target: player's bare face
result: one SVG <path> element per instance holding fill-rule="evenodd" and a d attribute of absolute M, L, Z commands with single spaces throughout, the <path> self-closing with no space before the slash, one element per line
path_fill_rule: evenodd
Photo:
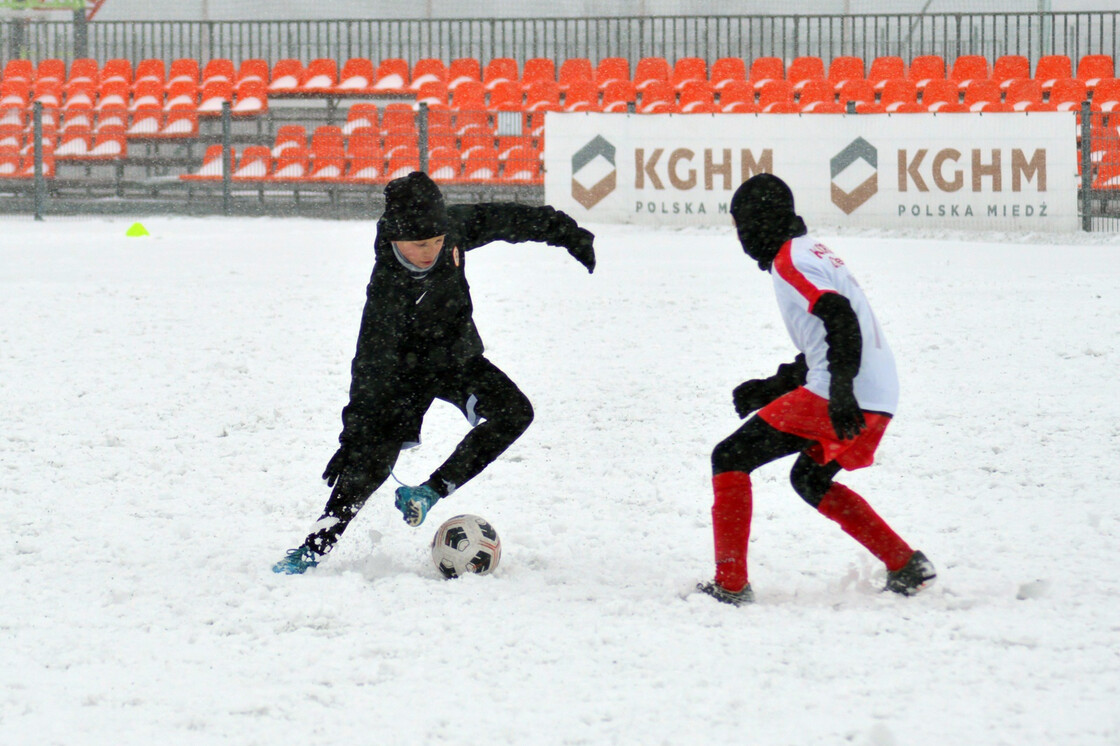
<path fill-rule="evenodd" d="M 444 244 L 445 235 L 440 235 L 435 237 L 418 241 L 396 241 L 395 245 L 398 251 L 414 266 L 425 269 L 431 266 L 437 258 Z"/>

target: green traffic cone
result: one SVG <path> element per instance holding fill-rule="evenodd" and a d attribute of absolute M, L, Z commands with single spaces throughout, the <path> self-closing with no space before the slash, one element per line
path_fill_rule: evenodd
<path fill-rule="evenodd" d="M 126 232 L 126 236 L 131 237 L 151 236 L 148 231 L 141 223 L 137 222 L 132 224 Z"/>

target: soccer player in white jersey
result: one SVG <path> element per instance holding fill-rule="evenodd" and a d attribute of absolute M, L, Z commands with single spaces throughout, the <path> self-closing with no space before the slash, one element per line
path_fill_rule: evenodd
<path fill-rule="evenodd" d="M 716 571 L 714 580 L 697 588 L 722 602 L 738 605 L 754 601 L 746 563 L 752 512 L 751 472 L 766 463 L 798 453 L 790 475 L 793 490 L 823 515 L 835 522 L 887 566 L 887 590 L 910 596 L 931 584 L 936 576 L 932 562 L 901 539 L 859 494 L 832 479 L 841 471 L 868 467 L 898 403 L 898 382 L 893 356 L 863 292 L 841 259 L 807 234 L 805 223 L 795 212 L 793 194 L 783 180 L 770 174 L 759 174 L 740 185 L 729 207 L 744 251 L 772 276 L 779 309 L 799 355 L 770 378 L 748 380 L 733 390 L 733 403 L 740 418 L 759 411 L 712 451 L 714 501 L 712 508 Z"/>

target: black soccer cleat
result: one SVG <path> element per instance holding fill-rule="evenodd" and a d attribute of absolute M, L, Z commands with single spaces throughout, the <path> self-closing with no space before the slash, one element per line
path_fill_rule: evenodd
<path fill-rule="evenodd" d="M 714 581 L 697 585 L 697 590 L 712 597 L 720 602 L 735 606 L 740 606 L 750 604 L 754 602 L 754 596 L 749 582 L 741 591 L 735 592 L 726 589 Z"/>
<path fill-rule="evenodd" d="M 897 571 L 888 572 L 887 583 L 884 589 L 906 596 L 913 596 L 933 584 L 936 578 L 936 571 L 933 565 L 921 551 L 915 551 L 905 566 Z"/>

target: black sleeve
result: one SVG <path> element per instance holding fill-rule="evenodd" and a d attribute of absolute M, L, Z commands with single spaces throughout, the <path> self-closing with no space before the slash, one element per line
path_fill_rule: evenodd
<path fill-rule="evenodd" d="M 449 215 L 456 224 L 462 241 L 461 248 L 467 251 L 497 240 L 515 243 L 530 241 L 542 242 L 553 246 L 568 247 L 579 239 L 582 231 L 574 219 L 550 206 L 533 206 L 514 203 L 480 203 L 464 205 L 453 205 L 447 208 Z"/>
<path fill-rule="evenodd" d="M 857 317 L 847 297 L 831 291 L 820 297 L 814 305 L 812 313 L 823 321 L 825 331 L 830 375 L 835 383 L 851 383 L 859 371 L 862 352 L 862 338 Z"/>
<path fill-rule="evenodd" d="M 387 390 L 386 383 L 391 380 L 398 360 L 396 345 L 401 318 L 399 312 L 400 304 L 391 303 L 388 297 L 389 287 L 381 287 L 375 276 L 367 287 L 367 298 L 363 311 L 356 349 L 351 368 L 350 402 L 342 411 L 343 430 L 339 440 L 344 443 L 355 438 L 363 439 L 367 437 L 378 414 L 386 405 Z"/>
<path fill-rule="evenodd" d="M 780 365 L 777 371 L 770 379 L 774 385 L 774 389 L 777 394 L 774 399 L 803 385 L 806 381 L 808 370 L 805 354 L 798 354 L 794 361 Z"/>

